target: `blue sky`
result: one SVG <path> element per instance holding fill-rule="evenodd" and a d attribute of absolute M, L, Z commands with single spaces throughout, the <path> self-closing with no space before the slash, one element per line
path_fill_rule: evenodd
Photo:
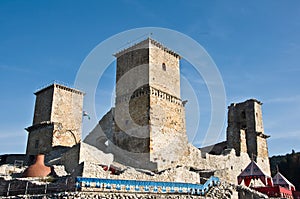
<path fill-rule="evenodd" d="M 53 80 L 59 80 L 70 84 L 74 83 L 77 72 L 82 62 L 95 46 L 104 40 L 116 34 L 130 29 L 144 27 L 161 27 L 175 30 L 184 33 L 202 45 L 217 65 L 224 82 L 227 97 L 226 104 L 242 101 L 249 98 L 255 98 L 263 102 L 263 115 L 265 132 L 272 136 L 268 141 L 270 155 L 290 153 L 292 149 L 300 152 L 300 92 L 299 88 L 300 62 L 300 1 L 253 1 L 249 2 L 229 1 L 133 1 L 126 0 L 110 1 L 35 1 L 1 0 L 0 5 L 0 106 L 1 110 L 0 121 L 0 154 L 7 153 L 24 153 L 27 140 L 27 133 L 24 129 L 32 124 L 35 97 L 32 92 Z M 198 84 L 196 95 L 199 99 L 200 109 L 200 127 L 196 137 L 192 140 L 195 145 L 199 144 L 208 125 L 210 115 L 209 110 L 210 104 L 207 89 L 201 80 L 201 76 L 194 75 L 192 67 L 183 60 L 182 65 L 182 73 L 194 86 Z M 114 65 L 112 64 L 106 71 L 99 83 L 96 95 L 97 116 L 101 117 L 111 107 L 111 98 L 102 99 L 112 93 L 114 81 Z M 183 98 L 190 98 L 189 92 L 182 91 Z M 220 141 L 226 137 L 224 129 Z M 187 109 L 195 109 L 191 103 Z"/>

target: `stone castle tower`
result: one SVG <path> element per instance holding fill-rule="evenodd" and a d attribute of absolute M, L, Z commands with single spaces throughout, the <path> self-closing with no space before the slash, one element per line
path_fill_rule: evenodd
<path fill-rule="evenodd" d="M 115 54 L 117 61 L 116 84 L 116 100 L 114 118 L 114 126 L 113 143 L 117 146 L 135 156 L 137 154 L 143 154 L 143 158 L 136 165 L 131 166 L 144 167 L 153 170 L 164 167 L 175 163 L 187 153 L 187 139 L 185 123 L 185 110 L 184 105 L 180 97 L 180 56 L 174 52 L 168 49 L 153 39 L 149 38 L 133 46 Z M 149 161 L 154 165 L 150 166 Z"/>
<path fill-rule="evenodd" d="M 234 103 L 229 106 L 228 117 L 227 138 L 228 148 L 234 148 L 238 157 L 242 153 L 248 153 L 249 157 L 254 159 L 264 171 L 270 174 L 269 159 L 268 153 L 267 140 L 266 140 L 269 136 L 264 133 L 264 130 L 262 118 L 262 113 L 261 106 L 262 104 L 259 100 L 251 99 L 241 103 Z"/>
<path fill-rule="evenodd" d="M 84 93 L 78 90 L 67 87 L 59 84 L 54 83 L 34 93 L 36 96 L 33 125 L 27 128 L 28 133 L 28 141 L 26 154 L 31 155 L 44 154 L 49 152 L 56 146 L 61 146 L 70 147 L 80 142 L 81 137 L 82 110 Z"/>

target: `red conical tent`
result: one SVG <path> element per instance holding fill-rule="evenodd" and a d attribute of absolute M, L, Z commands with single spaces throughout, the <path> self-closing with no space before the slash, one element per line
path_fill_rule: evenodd
<path fill-rule="evenodd" d="M 295 186 L 289 181 L 278 171 L 276 175 L 273 177 L 273 181 L 274 185 L 278 185 L 284 187 L 285 187 L 292 191 L 295 191 Z"/>
<path fill-rule="evenodd" d="M 264 174 L 263 172 L 253 160 L 250 163 L 242 172 L 237 178 L 238 180 L 238 184 L 242 184 L 241 183 L 244 179 L 244 183 L 247 187 L 249 186 L 252 179 L 260 179 L 264 185 L 272 186 L 272 179 L 271 177 Z"/>

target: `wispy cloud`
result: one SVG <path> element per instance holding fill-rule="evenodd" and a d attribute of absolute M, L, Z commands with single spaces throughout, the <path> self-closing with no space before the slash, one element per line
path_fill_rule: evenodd
<path fill-rule="evenodd" d="M 300 103 L 300 95 L 296 95 L 294 96 L 282 97 L 270 99 L 269 100 L 265 100 L 264 103 L 279 103 L 294 102 L 299 101 Z"/>
<path fill-rule="evenodd" d="M 21 137 L 25 137 L 25 134 L 23 132 L 17 133 L 10 134 L 12 133 L 7 133 L 1 132 L 0 135 L 0 139 L 2 139 L 6 138 L 4 139 L 9 138 L 14 139 L 18 137 L 18 138 Z"/>
<path fill-rule="evenodd" d="M 245 101 L 250 99 L 254 99 L 256 97 L 250 96 L 244 95 L 246 96 L 231 96 L 227 98 L 227 104 L 236 103 L 244 102 Z"/>
<path fill-rule="evenodd" d="M 22 73 L 32 73 L 34 72 L 23 67 L 11 66 L 3 64 L 0 64 L 0 71 L 8 71 Z"/>
<path fill-rule="evenodd" d="M 274 139 L 287 139 L 285 138 L 300 140 L 300 130 L 296 130 L 294 131 L 289 131 L 282 133 L 284 132 L 278 132 L 272 133 L 272 134 L 271 138 Z"/>

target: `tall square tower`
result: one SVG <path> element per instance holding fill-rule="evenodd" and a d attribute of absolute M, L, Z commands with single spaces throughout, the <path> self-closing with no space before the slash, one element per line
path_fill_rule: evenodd
<path fill-rule="evenodd" d="M 54 83 L 35 92 L 36 98 L 33 122 L 33 125 L 27 128 L 28 133 L 27 151 L 25 152 L 29 155 L 36 155 L 42 153 L 47 153 L 52 150 L 53 147 L 60 146 L 70 147 L 80 142 L 81 138 L 83 97 L 84 93 L 78 90 L 70 88 L 60 84 Z"/>
<path fill-rule="evenodd" d="M 242 153 L 248 153 L 249 157 L 255 160 L 264 171 L 270 174 L 269 157 L 268 152 L 267 139 L 269 136 L 264 133 L 264 130 L 262 117 L 261 102 L 255 99 L 251 99 L 241 103 L 234 103 L 229 106 L 228 116 L 227 139 L 228 144 L 228 148 L 234 148 L 238 157 Z"/>
<path fill-rule="evenodd" d="M 113 143 L 120 148 L 134 154 L 144 154 L 145 158 L 138 163 L 144 162 L 146 168 L 150 162 L 157 164 L 150 169 L 164 168 L 174 164 L 187 154 L 187 139 L 185 123 L 185 111 L 184 106 L 180 97 L 180 56 L 153 39 L 149 38 L 141 42 L 116 54 L 117 61 L 116 88 L 115 126 L 113 139 Z M 143 167 L 141 164 L 136 166 Z"/>

